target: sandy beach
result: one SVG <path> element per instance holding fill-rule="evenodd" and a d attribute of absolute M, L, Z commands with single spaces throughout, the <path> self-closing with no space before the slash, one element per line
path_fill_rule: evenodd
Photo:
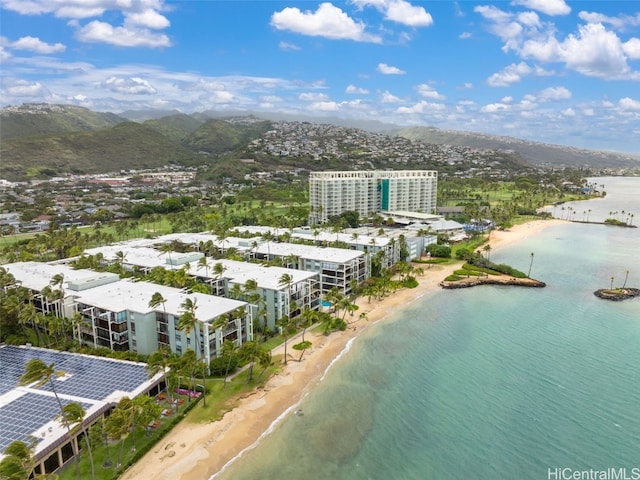
<path fill-rule="evenodd" d="M 433 266 L 421 265 L 424 269 L 424 275 L 418 279 L 419 287 L 412 289 L 403 289 L 380 301 L 358 298 L 359 312 L 367 312 L 367 320 L 360 320 L 356 314 L 352 319 L 349 328 L 343 332 L 334 332 L 327 336 L 307 332 L 306 339 L 311 340 L 314 346 L 306 352 L 302 362 L 290 361 L 283 371 L 269 380 L 264 389 L 260 389 L 242 400 L 238 406 L 218 421 L 202 424 L 193 424 L 185 420 L 175 428 L 135 465 L 125 472 L 121 478 L 128 480 L 149 478 L 175 480 L 207 479 L 221 470 L 229 462 L 256 444 L 270 429 L 275 421 L 285 415 L 292 414 L 298 402 L 319 383 L 330 364 L 346 347 L 350 340 L 360 335 L 373 324 L 381 321 L 422 296 L 429 291 L 442 288 L 438 284 L 458 266 Z M 560 220 L 538 220 L 511 228 L 507 231 L 496 231 L 491 233 L 489 244 L 494 251 L 535 235 L 548 226 L 564 222 Z M 274 356 L 283 352 L 276 350 Z"/>

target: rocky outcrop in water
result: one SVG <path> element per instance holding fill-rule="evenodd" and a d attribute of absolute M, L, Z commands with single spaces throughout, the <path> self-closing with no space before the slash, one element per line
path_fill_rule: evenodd
<path fill-rule="evenodd" d="M 620 301 L 633 298 L 640 296 L 640 289 L 634 288 L 619 288 L 615 289 L 600 289 L 595 291 L 594 295 L 605 300 Z"/>

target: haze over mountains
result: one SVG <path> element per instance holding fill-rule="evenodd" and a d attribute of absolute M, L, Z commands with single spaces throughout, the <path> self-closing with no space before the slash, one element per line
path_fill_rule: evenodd
<path fill-rule="evenodd" d="M 6 107 L 0 110 L 0 177 L 18 181 L 30 178 L 44 178 L 69 173 L 100 173 L 125 169 L 159 168 L 168 165 L 197 165 L 214 163 L 221 157 L 228 159 L 252 158 L 248 146 L 271 130 L 275 122 L 284 122 L 332 125 L 331 136 L 340 144 L 358 129 L 357 136 L 375 135 L 378 143 L 382 134 L 390 136 L 390 143 L 407 142 L 446 146 L 467 147 L 513 154 L 532 165 L 561 166 L 585 166 L 601 168 L 640 168 L 640 155 L 590 150 L 532 142 L 513 138 L 438 129 L 433 127 L 417 127 L 405 128 L 372 120 L 354 122 L 336 118 L 293 117 L 283 114 L 256 115 L 251 112 L 205 112 L 188 115 L 177 111 L 129 111 L 119 114 L 96 112 L 80 107 L 64 105 L 26 104 L 18 107 Z M 330 168 L 350 168 L 350 151 L 334 151 L 335 160 Z M 302 155 L 298 160 L 311 170 L 328 167 Z M 287 140 L 288 144 L 309 142 L 304 128 L 301 135 Z M 256 159 L 259 168 L 262 161 L 273 166 L 263 154 Z M 301 150 L 294 145 L 287 154 Z"/>

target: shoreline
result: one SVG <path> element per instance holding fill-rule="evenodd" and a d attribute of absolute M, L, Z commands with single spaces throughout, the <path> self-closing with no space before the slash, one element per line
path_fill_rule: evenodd
<path fill-rule="evenodd" d="M 327 336 L 320 333 L 307 332 L 307 336 L 313 343 L 301 362 L 292 361 L 278 374 L 268 380 L 263 389 L 258 389 L 240 400 L 235 408 L 224 415 L 220 420 L 203 424 L 194 424 L 185 419 L 170 432 L 143 457 L 119 477 L 124 480 L 147 478 L 174 480 L 206 479 L 214 478 L 223 473 L 226 468 L 253 448 L 274 430 L 283 419 L 292 414 L 299 404 L 324 378 L 328 371 L 347 355 L 353 342 L 373 325 L 392 315 L 430 292 L 441 289 L 440 282 L 460 266 L 456 264 L 443 266 L 435 265 L 424 269 L 424 275 L 418 278 L 419 284 L 416 288 L 400 290 L 379 301 L 372 299 L 370 304 L 365 296 L 356 301 L 359 307 L 358 313 L 366 312 L 368 319 L 361 319 L 354 315 L 346 331 L 333 332 Z M 493 251 L 519 242 L 538 233 L 549 226 L 567 222 L 555 219 L 537 220 L 513 227 L 509 230 L 492 232 L 489 241 Z M 274 350 L 274 356 L 282 353 L 283 347 Z"/>

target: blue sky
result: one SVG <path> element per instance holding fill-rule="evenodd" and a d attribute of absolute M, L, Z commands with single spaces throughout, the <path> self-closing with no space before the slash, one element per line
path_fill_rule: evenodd
<path fill-rule="evenodd" d="M 4 106 L 32 102 L 74 104 L 100 111 L 119 112 L 130 109 L 177 109 L 184 112 L 253 110 L 333 117 L 374 119 L 400 125 L 423 125 L 509 136 L 550 143 L 640 153 L 640 1 L 573 1 L 561 0 L 461 1 L 353 0 L 345 2 L 294 1 L 38 0 L 0 0 L 0 103 Z"/>

